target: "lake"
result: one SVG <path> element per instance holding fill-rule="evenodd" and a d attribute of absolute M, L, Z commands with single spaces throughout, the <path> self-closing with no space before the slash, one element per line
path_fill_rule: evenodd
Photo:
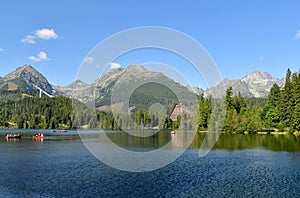
<path fill-rule="evenodd" d="M 221 134 L 215 147 L 205 156 L 199 159 L 198 154 L 200 146 L 204 138 L 205 133 L 197 133 L 190 147 L 177 159 L 172 163 L 162 168 L 148 172 L 135 173 L 117 170 L 102 163 L 88 151 L 75 131 L 64 133 L 58 131 L 54 133 L 50 130 L 20 130 L 14 131 L 0 130 L 0 197 L 300 197 L 300 138 L 293 135 L 233 135 Z M 147 151 L 159 148 L 170 141 L 172 137 L 169 132 L 164 131 L 148 138 L 141 139 L 119 131 L 109 131 L 107 136 L 126 149 Z M 14 132 L 23 134 L 21 141 L 6 141 L 4 135 L 9 132 Z M 36 141 L 31 139 L 32 134 L 41 131 L 46 135 L 44 141 Z M 171 154 L 178 151 L 171 149 L 167 151 Z M 96 131 L 89 132 L 94 135 L 99 133 Z"/>

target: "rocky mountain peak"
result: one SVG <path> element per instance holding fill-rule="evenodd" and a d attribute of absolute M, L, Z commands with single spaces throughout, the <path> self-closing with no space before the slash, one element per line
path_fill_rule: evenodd
<path fill-rule="evenodd" d="M 66 86 L 66 87 L 70 88 L 79 87 L 79 88 L 88 86 L 88 84 L 80 80 L 75 80 L 74 82 Z"/>
<path fill-rule="evenodd" d="M 6 89 L 11 90 L 17 90 L 28 93 L 32 93 L 32 94 L 36 92 L 36 88 L 33 86 L 35 85 L 41 88 L 45 91 L 50 94 L 52 94 L 52 87 L 51 85 L 44 76 L 40 73 L 32 66 L 28 64 L 25 64 L 14 71 L 4 76 L 2 84 L 3 85 L 1 85 L 5 91 L 5 87 L 9 87 Z"/>
<path fill-rule="evenodd" d="M 8 74 L 3 78 L 6 80 L 10 80 L 14 79 L 18 77 L 26 76 L 26 74 L 30 73 L 35 74 L 39 73 L 30 65 L 26 65 L 28 64 L 24 65 L 23 66 L 18 68 L 14 71 Z"/>
<path fill-rule="evenodd" d="M 242 77 L 242 81 L 249 83 L 258 83 L 270 80 L 273 80 L 274 79 L 269 73 L 265 72 L 256 71 L 251 74 L 247 75 L 243 78 Z"/>
<path fill-rule="evenodd" d="M 138 71 L 147 71 L 143 66 L 136 64 L 132 64 L 134 65 L 129 65 L 126 70 L 131 71 L 131 70 Z"/>
<path fill-rule="evenodd" d="M 103 86 L 103 84 L 107 84 L 111 79 L 116 79 L 123 73 L 124 69 L 122 68 L 119 68 L 115 69 L 111 69 L 102 75 L 100 78 L 96 79 L 94 83 L 92 83 L 96 86 Z"/>

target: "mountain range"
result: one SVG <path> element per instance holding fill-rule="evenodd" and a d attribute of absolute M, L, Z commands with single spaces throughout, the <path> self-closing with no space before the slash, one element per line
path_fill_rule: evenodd
<path fill-rule="evenodd" d="M 285 79 L 283 78 L 281 79 L 273 77 L 269 74 L 270 73 L 265 72 L 256 71 L 251 74 L 249 74 L 242 78 L 241 79 L 233 80 L 226 78 L 219 83 L 216 87 L 209 88 L 205 90 L 205 95 L 211 95 L 214 97 L 219 97 L 224 96 L 224 94 L 227 88 L 231 86 L 233 89 L 233 94 L 237 94 L 239 91 L 243 97 L 247 97 L 264 98 L 268 96 L 270 90 L 273 85 L 273 84 L 277 84 L 278 86 L 282 86 L 284 83 Z"/>
<path fill-rule="evenodd" d="M 150 71 L 139 65 L 131 65 L 126 68 L 111 69 L 91 84 L 84 83 L 78 79 L 69 85 L 65 86 L 55 86 L 50 84 L 47 79 L 32 66 L 30 65 L 24 65 L 3 77 L 0 77 L 0 92 L 19 92 L 34 95 L 39 93 L 38 87 L 42 89 L 50 95 L 58 96 L 62 95 L 67 97 L 76 98 L 84 102 L 88 102 L 96 98 L 96 102 L 97 106 L 109 105 L 110 98 L 113 89 L 118 90 L 119 92 L 125 94 L 137 84 L 141 84 L 144 82 L 157 82 L 161 83 L 167 87 L 183 96 L 191 96 L 194 94 L 204 93 L 206 95 L 210 95 L 214 97 L 220 97 L 224 96 L 225 90 L 232 85 L 234 94 L 240 93 L 245 97 L 267 97 L 270 89 L 274 83 L 278 84 L 280 87 L 284 82 L 284 78 L 280 79 L 273 77 L 266 72 L 257 71 L 247 75 L 241 79 L 233 80 L 225 78 L 220 84 L 215 87 L 209 88 L 205 90 L 197 87 L 186 87 L 165 76 L 163 73 Z M 118 87 L 126 82 L 133 85 L 133 87 L 122 88 L 119 91 Z"/>

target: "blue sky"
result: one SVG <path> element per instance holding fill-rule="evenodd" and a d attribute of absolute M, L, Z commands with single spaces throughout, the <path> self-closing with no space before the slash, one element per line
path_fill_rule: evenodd
<path fill-rule="evenodd" d="M 161 1 L 157 0 L 147 1 L 135 1 L 131 0 L 121 1 L 77 1 L 57 0 L 41 1 L 1 0 L 0 5 L 0 76 L 3 76 L 24 64 L 31 64 L 39 70 L 53 85 L 67 85 L 75 79 L 81 63 L 91 50 L 100 42 L 110 36 L 126 29 L 144 26 L 161 26 L 176 29 L 189 35 L 203 45 L 213 58 L 219 68 L 222 76 L 234 79 L 240 78 L 256 70 L 265 71 L 276 77 L 283 77 L 288 67 L 297 72 L 300 66 L 300 1 L 295 0 L 285 1 L 260 1 L 256 0 L 242 1 L 234 0 L 220 1 L 213 0 L 195 1 Z M 129 64 L 137 64 L 152 61 L 163 61 L 168 64 L 172 64 L 179 72 L 183 72 L 193 85 L 203 86 L 194 74 L 186 69 L 187 65 L 178 63 L 174 60 L 164 60 L 169 56 L 158 57 L 150 49 L 149 54 L 144 52 L 119 59 L 118 63 L 125 67 Z"/>

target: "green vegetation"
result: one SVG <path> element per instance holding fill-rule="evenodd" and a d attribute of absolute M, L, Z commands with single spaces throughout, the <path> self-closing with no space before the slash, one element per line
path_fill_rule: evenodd
<path fill-rule="evenodd" d="M 131 95 L 129 100 L 129 104 L 130 106 L 134 106 L 138 109 L 144 112 L 147 112 L 149 107 L 153 104 L 158 103 L 163 105 L 168 109 L 165 109 L 169 112 L 171 111 L 175 103 L 179 103 L 177 97 L 173 91 L 167 87 L 158 83 L 153 83 L 152 81 L 151 83 L 147 83 L 137 88 Z"/>
<path fill-rule="evenodd" d="M 257 98 L 243 98 L 239 92 L 238 95 L 233 96 L 232 87 L 229 87 L 226 91 L 225 102 L 226 100 L 226 117 L 223 129 L 225 132 L 244 133 L 255 133 L 259 131 L 300 131 L 300 74 L 296 72 L 292 74 L 290 70 L 288 69 L 284 86 L 281 88 L 276 84 L 274 84 L 270 91 L 269 97 L 267 99 Z M 198 130 L 207 130 L 209 122 L 209 118 L 211 113 L 211 105 L 210 98 L 205 98 L 201 94 L 198 107 L 199 121 Z"/>
<path fill-rule="evenodd" d="M 109 130 L 116 130 L 121 128 L 126 129 L 138 129 L 143 125 L 144 128 L 154 128 L 160 126 L 160 128 L 178 128 L 179 122 L 172 122 L 168 117 L 166 120 L 166 115 L 160 112 L 146 113 L 148 112 L 137 111 L 130 116 L 122 115 L 121 114 L 116 116 L 110 111 L 104 111 L 94 110 L 83 103 L 78 101 L 63 97 L 58 97 L 52 98 L 44 97 L 40 98 L 36 96 L 34 97 L 28 95 L 14 94 L 4 94 L 3 92 L 0 102 L 0 127 L 3 128 L 38 129 L 49 129 L 62 128 L 66 129 L 81 128 L 99 128 Z"/>
<path fill-rule="evenodd" d="M 293 72 L 293 75 L 289 69 L 286 74 L 286 79 L 284 87 L 282 89 L 275 84 L 271 89 L 269 96 L 268 101 L 262 112 L 262 119 L 265 123 L 265 127 L 269 129 L 274 129 L 294 131 L 300 131 L 300 73 Z"/>
<path fill-rule="evenodd" d="M 71 100 L 63 97 L 52 98 L 42 97 L 44 98 L 32 97 L 23 97 L 25 98 L 17 97 L 19 98 L 2 99 L 0 102 L 0 126 L 7 128 L 41 128 L 45 129 L 50 128 L 73 128 L 74 126 L 72 120 L 72 104 Z"/>
<path fill-rule="evenodd" d="M 178 128 L 179 126 L 179 121 L 172 121 L 168 116 L 166 119 L 166 115 L 163 114 L 159 112 L 158 113 L 150 114 L 146 112 L 139 111 L 129 116 L 124 114 L 119 114 L 115 116 L 114 115 L 111 111 L 96 111 L 97 117 L 97 119 L 94 119 L 92 123 L 90 122 L 89 121 L 88 127 L 93 128 L 99 128 L 107 130 L 111 130 L 128 129 L 132 130 L 144 128 L 145 129 L 152 129 L 157 128 L 162 129 L 162 128 L 166 129 L 171 128 Z"/>
<path fill-rule="evenodd" d="M 198 119 L 198 129 L 201 131 L 207 130 L 208 129 L 208 125 L 210 120 L 210 116 L 212 111 L 212 98 L 210 97 L 204 98 L 204 94 L 200 94 L 198 106 L 198 110 L 196 116 Z"/>

